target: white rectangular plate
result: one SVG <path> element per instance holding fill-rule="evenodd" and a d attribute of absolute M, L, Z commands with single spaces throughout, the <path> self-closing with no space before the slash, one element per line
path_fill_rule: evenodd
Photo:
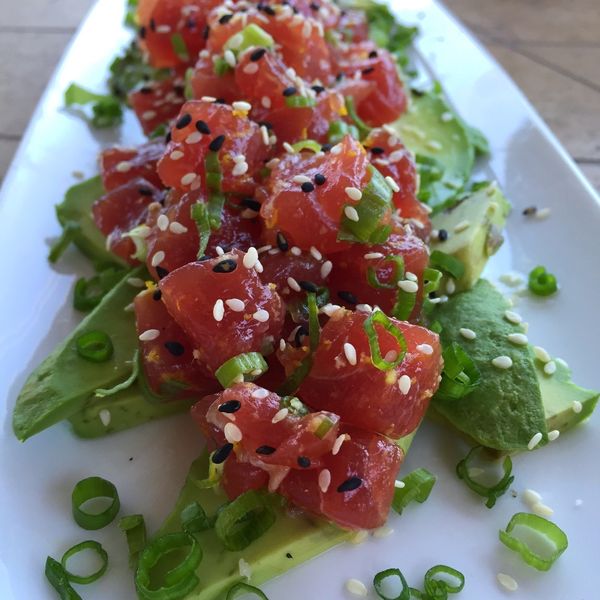
<path fill-rule="evenodd" d="M 21 445 L 11 434 L 11 413 L 15 398 L 27 374 L 73 327 L 77 318 L 70 307 L 71 289 L 77 275 L 85 271 L 85 261 L 73 250 L 54 268 L 46 262 L 49 240 L 60 232 L 52 209 L 73 182 L 72 171 L 81 170 L 88 176 L 95 174 L 97 150 L 111 142 L 135 143 L 143 139 L 131 114 L 120 133 L 92 132 L 82 120 L 62 110 L 62 93 L 71 81 L 100 90 L 110 61 L 129 36 L 121 27 L 124 0 L 103 0 L 94 7 L 71 45 L 37 109 L 0 194 L 0 252 L 2 267 L 0 350 L 0 484 L 0 599 L 7 600 L 55 598 L 42 573 L 46 555 L 61 556 L 64 550 L 82 539 L 97 538 L 108 550 L 111 562 L 107 576 L 81 590 L 86 600 L 124 600 L 135 596 L 121 532 L 114 525 L 91 535 L 76 526 L 70 514 L 70 491 L 77 480 L 97 473 L 116 483 L 122 499 L 122 514 L 142 512 L 152 532 L 172 507 L 189 465 L 203 444 L 191 420 L 184 415 L 95 441 L 79 441 L 61 424 Z M 509 240 L 490 264 L 490 278 L 510 270 L 526 273 L 537 264 L 547 265 L 557 276 L 562 289 L 556 297 L 540 301 L 524 298 L 517 307 L 530 323 L 530 339 L 570 362 L 576 382 L 587 387 L 598 386 L 597 350 L 600 333 L 597 305 L 600 295 L 598 232 L 600 228 L 600 206 L 594 192 L 514 84 L 472 37 L 434 0 L 409 0 L 395 4 L 402 20 L 422 27 L 417 49 L 433 76 L 441 81 L 457 111 L 487 134 L 493 151 L 490 168 L 515 207 L 508 224 Z M 516 511 L 527 510 L 521 500 L 506 494 L 491 511 L 454 476 L 454 467 L 468 447 L 440 426 L 425 424 L 408 456 L 404 472 L 424 466 L 440 477 L 429 501 L 390 518 L 394 534 L 384 539 L 370 539 L 360 546 L 343 546 L 263 586 L 271 600 L 345 599 L 344 580 L 355 576 L 368 584 L 378 570 L 399 566 L 413 586 L 421 588 L 424 571 L 439 562 L 459 568 L 467 578 L 461 598 L 494 600 L 506 597 L 494 578 L 499 571 L 514 575 L 521 587 L 516 597 L 561 600 L 598 599 L 595 564 L 600 553 L 600 479 L 596 460 L 600 453 L 600 429 L 598 415 L 591 422 L 564 436 L 543 450 L 516 457 L 514 490 L 536 489 L 555 511 L 555 520 L 568 534 L 570 547 L 550 572 L 542 574 L 527 567 L 498 541 L 498 532 Z M 551 207 L 551 217 L 534 223 L 522 217 L 521 210 L 526 206 Z"/>

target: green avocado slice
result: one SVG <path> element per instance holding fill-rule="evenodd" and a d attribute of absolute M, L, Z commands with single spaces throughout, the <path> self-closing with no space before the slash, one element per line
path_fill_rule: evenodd
<path fill-rule="evenodd" d="M 78 228 L 74 235 L 73 241 L 83 254 L 101 264 L 117 264 L 121 266 L 127 266 L 124 261 L 106 249 L 105 237 L 98 228 L 93 220 L 91 210 L 93 203 L 105 193 L 101 177 L 96 176 L 68 189 L 62 202 L 56 206 L 56 215 L 61 226 L 65 227 L 68 222 L 77 224 Z"/>
<path fill-rule="evenodd" d="M 133 300 L 137 290 L 126 281 L 131 276 L 143 276 L 144 271 L 141 267 L 130 272 L 104 297 L 100 303 L 52 353 L 29 376 L 17 399 L 13 413 L 13 429 L 17 438 L 22 441 L 81 410 L 97 388 L 109 388 L 127 378 L 131 372 L 131 362 L 138 344 L 135 329 L 134 314 L 123 309 Z M 76 349 L 76 340 L 83 332 L 100 330 L 108 334 L 112 341 L 114 349 L 113 355 L 108 361 L 100 363 L 91 362 L 80 357 Z"/>
<path fill-rule="evenodd" d="M 482 278 L 471 290 L 451 296 L 447 303 L 437 304 L 430 319 L 439 321 L 442 327 L 441 338 L 444 346 L 456 342 L 464 349 L 475 363 L 481 374 L 481 381 L 478 387 L 465 397 L 457 400 L 442 399 L 435 396 L 432 401 L 433 408 L 455 427 L 472 438 L 479 444 L 505 452 L 524 451 L 532 437 L 538 432 L 542 432 L 542 445 L 548 442 L 544 408 L 532 351 L 527 345 L 519 346 L 508 341 L 507 335 L 511 333 L 523 333 L 522 327 L 507 321 L 503 314 L 510 308 L 510 304 L 492 284 Z M 509 369 L 500 369 L 492 365 L 491 360 L 502 355 L 510 356 L 514 365 Z M 459 332 L 459 328 L 469 328 L 477 334 L 476 339 L 466 340 Z"/>

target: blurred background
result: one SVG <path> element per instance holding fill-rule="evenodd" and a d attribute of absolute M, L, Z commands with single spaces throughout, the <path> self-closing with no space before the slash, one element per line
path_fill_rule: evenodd
<path fill-rule="evenodd" d="M 596 188 L 600 191 L 600 0 L 443 0 L 446 4 L 481 41 L 505 68 L 534 105 Z M 66 46 L 81 20 L 95 0 L 0 0 L 0 5 L 5 7 L 0 25 L 0 161 L 0 181 L 4 176 L 34 108 Z"/>

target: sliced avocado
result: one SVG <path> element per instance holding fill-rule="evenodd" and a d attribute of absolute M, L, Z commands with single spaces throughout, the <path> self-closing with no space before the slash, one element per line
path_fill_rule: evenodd
<path fill-rule="evenodd" d="M 101 177 L 96 176 L 68 189 L 62 202 L 56 206 L 56 213 L 58 221 L 63 227 L 69 222 L 77 224 L 79 228 L 74 235 L 73 241 L 80 251 L 91 259 L 102 264 L 117 264 L 123 266 L 127 266 L 125 262 L 115 255 L 107 250 L 105 244 L 105 237 L 97 227 L 92 217 L 91 209 L 93 203 L 105 193 Z"/>
<path fill-rule="evenodd" d="M 457 400 L 444 399 L 434 396 L 432 402 L 433 408 L 455 427 L 472 438 L 479 444 L 505 452 L 525 450 L 532 437 L 539 432 L 543 435 L 541 444 L 547 443 L 547 432 L 545 414 L 532 351 L 527 345 L 521 346 L 511 343 L 507 338 L 508 334 L 523 332 L 522 327 L 505 320 L 504 313 L 510 307 L 509 303 L 491 283 L 482 279 L 470 290 L 451 297 L 446 303 L 438 304 L 431 315 L 431 319 L 439 321 L 442 327 L 441 338 L 444 346 L 456 342 L 464 349 L 475 363 L 481 374 L 480 384 L 472 392 Z M 504 354 L 512 359 L 512 368 L 500 369 L 492 365 L 491 360 Z M 460 328 L 468 328 L 474 331 L 477 337 L 472 340 L 465 339 L 459 332 Z"/>
<path fill-rule="evenodd" d="M 141 267 L 130 272 L 104 297 L 100 303 L 76 328 L 29 376 L 17 399 L 13 413 L 13 429 L 17 438 L 22 441 L 50 426 L 79 412 L 97 388 L 108 388 L 126 379 L 131 372 L 131 362 L 138 344 L 135 329 L 134 314 L 123 310 L 133 299 L 137 291 L 126 280 L 132 276 L 143 276 L 145 270 Z M 76 347 L 76 340 L 82 333 L 100 329 L 110 337 L 114 348 L 113 356 L 105 362 L 92 362 L 79 356 Z"/>
<path fill-rule="evenodd" d="M 432 237 L 431 250 L 438 250 L 451 255 L 460 260 L 465 267 L 464 274 L 455 282 L 457 291 L 469 289 L 477 282 L 489 258 L 499 249 L 503 242 L 502 231 L 511 208 L 510 204 L 495 183 L 490 184 L 478 190 L 449 209 L 439 212 L 432 216 L 433 229 L 444 230 L 449 234 L 446 242 Z"/>
<path fill-rule="evenodd" d="M 153 402 L 146 397 L 139 382 L 136 382 L 130 387 L 111 396 L 101 397 L 90 396 L 81 410 L 69 417 L 74 433 L 83 438 L 96 438 L 140 425 L 147 422 L 188 410 L 195 400 L 188 399 L 175 401 L 161 402 Z M 101 411 L 109 411 L 103 414 L 105 419 L 110 415 L 106 426 L 100 417 Z"/>

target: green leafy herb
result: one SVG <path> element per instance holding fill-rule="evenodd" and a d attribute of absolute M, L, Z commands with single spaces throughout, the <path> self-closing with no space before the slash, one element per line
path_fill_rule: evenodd
<path fill-rule="evenodd" d="M 84 106 L 92 103 L 92 117 L 90 121 L 93 126 L 97 128 L 103 128 L 112 127 L 121 123 L 123 116 L 122 108 L 119 99 L 112 95 L 105 95 L 93 93 L 72 82 L 65 92 L 65 103 L 68 108 L 75 105 Z"/>
<path fill-rule="evenodd" d="M 131 28 L 135 29 L 137 26 L 137 16 L 136 14 L 139 0 L 127 0 L 126 7 L 126 13 L 124 21 L 125 25 Z"/>

